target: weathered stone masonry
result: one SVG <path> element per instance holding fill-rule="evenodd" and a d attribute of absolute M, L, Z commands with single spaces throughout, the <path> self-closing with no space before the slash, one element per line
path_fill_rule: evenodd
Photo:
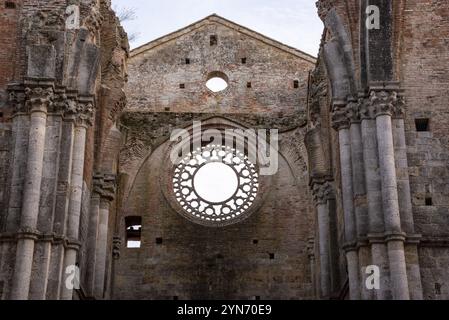
<path fill-rule="evenodd" d="M 2 145 L 6 145 L 8 157 L 2 158 L 2 167 L 11 168 L 5 175 L 2 185 L 0 252 L 0 299 L 74 299 L 86 296 L 94 297 L 94 291 L 86 292 L 88 277 L 85 272 L 88 239 L 84 221 L 90 216 L 86 206 L 91 195 L 93 170 L 102 170 L 105 175 L 113 174 L 113 167 L 97 165 L 95 169 L 93 163 L 102 161 L 101 150 L 106 145 L 108 133 L 116 120 L 113 109 L 115 103 L 122 99 L 123 93 L 122 89 L 126 76 L 124 65 L 128 52 L 126 36 L 110 6 L 110 1 L 42 1 L 38 4 L 34 1 L 8 1 L 1 6 L 1 18 L 16 19 L 9 30 L 1 34 L 12 45 L 3 49 L 2 58 L 14 56 L 9 69 L 2 70 L 2 133 Z M 66 283 L 68 276 L 67 270 L 74 270 L 75 265 L 81 269 L 81 285 L 75 293 Z M 104 282 L 96 293 L 98 298 L 103 298 L 103 288 L 107 286 L 105 272 L 108 268 L 105 262 L 98 264 L 96 283 Z M 102 228 L 97 238 L 97 226 L 92 225 L 93 241 L 105 248 L 109 235 Z M 109 105 L 103 105 L 100 88 L 118 91 L 108 96 Z M 96 151 L 91 143 L 98 140 Z M 105 249 L 101 254 L 108 255 Z M 116 68 L 110 68 L 115 63 Z"/>
<path fill-rule="evenodd" d="M 213 15 L 129 52 L 127 38 L 108 0 L 0 1 L 0 254 L 0 299 L 429 299 L 449 299 L 449 155 L 448 72 L 449 2 L 437 0 L 317 0 L 318 14 L 325 26 L 317 59 L 218 16 Z M 224 227 L 213 228 L 191 222 L 181 215 L 171 192 L 170 135 L 174 129 L 192 130 L 193 121 L 201 121 L 205 129 L 279 129 L 279 160 L 277 174 L 261 179 L 256 203 L 246 219 Z M 380 290 L 369 290 L 365 284 L 367 266 L 380 267 Z M 214 75 L 226 80 L 229 88 L 215 94 L 204 85 Z M 379 8 L 380 29 L 367 29 L 368 5 Z M 129 222 L 139 226 L 131 235 L 140 239 L 140 248 L 128 248 Z M 72 288 L 70 283 L 79 267 L 80 287 Z"/>

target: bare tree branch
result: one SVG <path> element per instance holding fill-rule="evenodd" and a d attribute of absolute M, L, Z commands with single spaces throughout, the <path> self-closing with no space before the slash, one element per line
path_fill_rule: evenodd
<path fill-rule="evenodd" d="M 136 8 L 124 7 L 119 8 L 115 6 L 114 9 L 121 23 L 122 22 L 131 21 L 136 19 L 137 18 L 136 13 Z"/>

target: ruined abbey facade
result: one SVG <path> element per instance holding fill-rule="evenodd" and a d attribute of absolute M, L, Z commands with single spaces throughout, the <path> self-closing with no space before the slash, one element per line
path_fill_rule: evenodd
<path fill-rule="evenodd" d="M 317 58 L 216 15 L 211 16 L 130 51 L 127 36 L 108 0 L 1 0 L 0 9 L 0 299 L 245 299 L 449 299 L 449 2 L 442 0 L 318 0 L 317 13 L 325 26 Z M 227 173 L 234 190 L 214 194 L 197 184 L 201 175 L 218 189 Z M 270 159 L 252 158 L 245 151 L 258 150 L 265 129 Z M 204 170 L 208 164 L 222 164 L 217 178 Z M 177 161 L 172 161 L 180 142 L 189 150 Z M 225 85 L 217 91 L 207 86 L 214 78 Z M 233 132 L 232 140 L 214 138 L 225 132 Z M 207 137 L 197 145 L 191 143 L 196 136 Z M 244 149 L 240 150 L 234 145 L 241 137 Z M 244 133 L 257 132 L 255 139 Z"/>

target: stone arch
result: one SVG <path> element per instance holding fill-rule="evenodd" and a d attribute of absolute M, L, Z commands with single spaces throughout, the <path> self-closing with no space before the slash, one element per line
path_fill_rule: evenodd
<path fill-rule="evenodd" d="M 331 84 L 333 100 L 336 101 L 345 101 L 349 97 L 356 97 L 357 95 L 358 88 L 355 75 L 355 65 L 352 46 L 350 36 L 344 25 L 342 20 L 334 7 L 327 12 L 323 19 L 325 26 L 324 32 L 330 34 L 330 39 L 323 46 L 323 56 L 328 76 Z"/>

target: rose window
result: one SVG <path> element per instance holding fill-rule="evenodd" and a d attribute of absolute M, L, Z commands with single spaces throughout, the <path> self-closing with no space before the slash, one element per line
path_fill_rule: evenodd
<path fill-rule="evenodd" d="M 243 153 L 231 147 L 219 145 L 210 145 L 200 148 L 190 153 L 179 162 L 174 169 L 173 184 L 173 189 L 176 199 L 183 209 L 186 217 L 201 224 L 216 225 L 228 225 L 242 219 L 253 204 L 259 190 L 259 178 L 257 168 Z"/>

